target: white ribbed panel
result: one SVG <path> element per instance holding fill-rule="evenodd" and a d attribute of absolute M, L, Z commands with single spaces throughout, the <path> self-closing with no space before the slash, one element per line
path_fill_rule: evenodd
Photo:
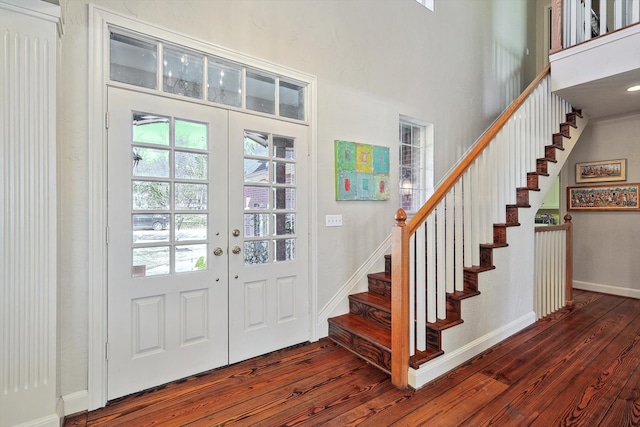
<path fill-rule="evenodd" d="M 0 426 L 23 423 L 55 413 L 56 395 L 56 253 L 57 243 L 56 212 L 55 71 L 56 23 L 18 13 L 17 8 L 0 4 L 0 32 L 2 39 L 0 51 L 0 127 L 2 146 L 0 150 L 0 199 L 3 206 L 0 229 L 0 405 Z"/>
<path fill-rule="evenodd" d="M 536 231 L 535 236 L 534 291 L 534 309 L 538 318 L 541 318 L 556 311 L 565 305 L 566 295 L 566 229 L 553 229 L 550 231 Z"/>

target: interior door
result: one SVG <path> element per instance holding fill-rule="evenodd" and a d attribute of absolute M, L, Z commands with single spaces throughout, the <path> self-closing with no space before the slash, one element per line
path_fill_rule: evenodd
<path fill-rule="evenodd" d="M 309 339 L 308 262 L 308 139 L 306 126 L 230 111 L 229 122 L 230 179 L 229 200 L 230 239 L 229 270 L 229 361 L 232 363 L 305 341 Z"/>
<path fill-rule="evenodd" d="M 228 112 L 222 109 L 109 87 L 108 94 L 109 127 L 108 135 L 108 400 L 220 366 L 228 363 L 228 259 L 227 176 Z"/>

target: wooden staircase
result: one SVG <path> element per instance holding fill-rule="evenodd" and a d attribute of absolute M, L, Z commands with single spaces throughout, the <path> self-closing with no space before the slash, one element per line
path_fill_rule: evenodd
<path fill-rule="evenodd" d="M 493 249 L 507 247 L 507 228 L 519 226 L 518 212 L 520 208 L 530 208 L 529 199 L 529 191 L 539 191 L 539 176 L 549 176 L 547 164 L 556 162 L 556 150 L 564 150 L 563 142 L 565 138 L 570 138 L 569 129 L 577 127 L 576 118 L 582 116 L 580 110 L 574 110 L 566 115 L 566 122 L 561 124 L 559 132 L 553 135 L 551 145 L 545 146 L 545 157 L 537 159 L 535 172 L 527 173 L 527 187 L 516 188 L 516 204 L 506 206 L 506 223 L 493 224 L 493 243 L 480 245 L 480 266 L 464 267 L 464 290 L 446 294 L 446 318 L 427 324 L 427 351 L 418 353 L 410 358 L 409 366 L 417 370 L 423 364 L 443 354 L 441 343 L 442 331 L 462 323 L 461 301 L 480 294 L 478 287 L 478 274 L 496 268 L 493 264 Z M 385 271 L 368 275 L 368 291 L 349 296 L 349 313 L 329 319 L 329 338 L 385 372 L 391 373 L 391 255 L 385 255 Z"/>

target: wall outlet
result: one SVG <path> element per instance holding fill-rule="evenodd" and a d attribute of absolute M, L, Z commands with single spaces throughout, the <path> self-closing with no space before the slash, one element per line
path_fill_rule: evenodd
<path fill-rule="evenodd" d="M 326 215 L 325 217 L 326 223 L 326 227 L 337 227 L 342 226 L 342 215 Z"/>

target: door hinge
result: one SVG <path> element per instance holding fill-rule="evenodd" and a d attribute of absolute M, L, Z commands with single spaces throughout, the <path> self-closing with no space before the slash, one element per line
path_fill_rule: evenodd
<path fill-rule="evenodd" d="M 109 129 L 110 121 L 110 115 L 108 111 L 105 114 L 105 128 L 108 129 Z"/>
<path fill-rule="evenodd" d="M 106 342 L 105 345 L 105 358 L 108 362 L 109 358 L 109 342 Z"/>
<path fill-rule="evenodd" d="M 105 239 L 107 246 L 110 242 L 110 228 L 107 226 L 105 230 Z"/>

